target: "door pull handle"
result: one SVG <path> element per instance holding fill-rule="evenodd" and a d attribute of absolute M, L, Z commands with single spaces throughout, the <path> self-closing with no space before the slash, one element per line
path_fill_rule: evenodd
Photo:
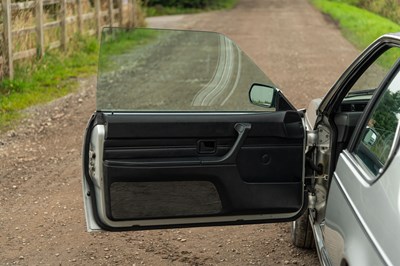
<path fill-rule="evenodd" d="M 225 155 L 218 157 L 209 157 L 201 158 L 201 164 L 209 165 L 210 164 L 232 164 L 236 163 L 237 154 L 238 154 L 246 138 L 248 133 L 251 128 L 251 124 L 249 123 L 238 123 L 236 124 L 235 124 L 234 128 L 238 134 L 237 138 L 235 142 L 231 148 Z"/>

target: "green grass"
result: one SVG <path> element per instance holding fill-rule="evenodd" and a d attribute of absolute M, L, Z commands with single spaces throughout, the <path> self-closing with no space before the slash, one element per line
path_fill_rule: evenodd
<path fill-rule="evenodd" d="M 16 119 L 21 117 L 21 110 L 33 105 L 44 103 L 65 95 L 73 91 L 77 88 L 77 77 L 87 76 L 96 73 L 98 58 L 98 43 L 96 39 L 87 37 L 86 38 L 75 36 L 69 45 L 68 52 L 63 52 L 55 50 L 47 51 L 45 56 L 42 59 L 31 62 L 24 62 L 16 64 L 15 69 L 15 76 L 13 80 L 5 79 L 0 82 L 0 131 L 11 127 Z"/>
<path fill-rule="evenodd" d="M 77 89 L 77 77 L 83 77 L 92 75 L 97 73 L 99 59 L 107 66 L 110 62 L 108 60 L 110 56 L 119 54 L 136 46 L 146 44 L 157 36 L 158 32 L 147 30 L 124 31 L 116 30 L 102 47 L 101 57 L 99 58 L 99 44 L 95 38 L 75 36 L 70 43 L 68 51 L 64 52 L 57 50 L 47 51 L 45 55 L 42 59 L 29 62 L 18 62 L 15 66 L 15 76 L 13 80 L 5 79 L 0 82 L 0 131 L 11 128 L 22 115 L 21 111 L 31 106 L 48 102 L 72 92 Z"/>
<path fill-rule="evenodd" d="M 119 29 L 113 29 L 113 32 L 109 32 L 110 34 L 104 34 L 101 47 L 101 51 L 100 56 L 107 56 L 120 54 L 137 46 L 147 44 L 151 40 L 155 39 L 159 34 L 160 30 L 142 29 L 131 30 Z"/>
<path fill-rule="evenodd" d="M 397 24 L 385 18 L 363 9 L 341 2 L 333 2 L 326 0 L 310 0 L 314 5 L 324 13 L 328 14 L 336 21 L 337 21 L 344 36 L 358 48 L 363 49 L 366 47 L 380 36 L 387 33 L 400 31 L 400 25 Z"/>
<path fill-rule="evenodd" d="M 398 0 L 344 0 L 330 0 L 333 1 L 338 2 L 342 2 L 360 7 L 387 18 L 397 23 L 400 23 L 400 6 Z"/>
<path fill-rule="evenodd" d="M 206 9 L 196 8 L 173 7 L 167 6 L 149 6 L 145 8 L 145 12 L 147 17 L 167 15 L 190 14 L 216 10 L 225 9 L 231 9 L 235 7 L 238 1 L 239 0 L 219 0 L 221 1 L 217 1 L 213 2 L 210 6 L 205 8 Z"/>
<path fill-rule="evenodd" d="M 170 15 L 187 14 L 191 14 L 203 12 L 205 11 L 201 9 L 192 8 L 188 8 L 170 7 L 146 7 L 145 9 L 146 15 L 147 17 L 158 16 Z"/>
<path fill-rule="evenodd" d="M 113 29 L 113 31 L 109 31 L 105 34 L 103 34 L 103 38 L 100 50 L 99 63 L 99 70 L 100 72 L 112 70 L 116 70 L 119 66 L 114 64 L 119 64 L 120 62 L 114 60 L 111 56 L 122 54 L 139 46 L 147 44 L 158 37 L 162 31 L 157 30 L 145 29 L 128 30 L 122 29 Z"/>
<path fill-rule="evenodd" d="M 331 0 L 331 1 L 344 3 L 352 5 L 356 5 L 360 4 L 360 1 L 362 0 Z"/>

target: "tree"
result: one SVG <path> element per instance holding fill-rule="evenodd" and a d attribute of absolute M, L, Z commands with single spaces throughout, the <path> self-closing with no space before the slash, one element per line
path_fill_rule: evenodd
<path fill-rule="evenodd" d="M 398 122 L 398 115 L 400 115 L 400 91 L 393 93 L 387 90 L 384 95 L 380 102 L 378 104 L 376 109 L 373 114 L 372 118 L 375 122 L 374 126 L 379 132 L 384 137 L 390 134 L 395 132 Z"/>

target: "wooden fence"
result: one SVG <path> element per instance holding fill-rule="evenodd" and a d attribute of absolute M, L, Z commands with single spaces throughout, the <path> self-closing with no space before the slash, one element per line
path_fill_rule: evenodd
<path fill-rule="evenodd" d="M 136 25 L 136 15 L 135 17 L 136 0 L 39 0 L 13 3 L 11 0 L 2 0 L 2 8 L 1 12 L 3 23 L 2 46 L 2 55 L 0 58 L 0 63 L 2 67 L 1 76 L 13 79 L 14 73 L 14 61 L 36 56 L 41 58 L 47 49 L 52 49 L 57 48 L 66 49 L 71 33 L 67 28 L 75 23 L 73 32 L 78 32 L 84 35 L 96 35 L 99 39 L 102 27 L 107 26 L 127 26 L 131 27 Z M 36 38 L 36 47 L 30 48 L 20 51 L 13 52 L 14 43 L 12 38 L 28 34 L 35 34 Z M 13 22 L 18 11 L 26 11 L 34 14 L 35 20 L 35 25 L 16 29 Z M 58 19 L 49 22 L 45 22 L 44 13 L 44 8 L 48 8 L 52 5 L 58 7 L 57 15 Z M 59 40 L 45 43 L 45 31 L 52 28 L 58 28 L 59 32 Z M 84 13 L 82 8 L 83 4 L 90 7 L 88 13 Z M 67 13 L 72 6 L 74 9 L 73 16 Z M 89 21 L 92 27 L 84 27 L 84 23 Z"/>

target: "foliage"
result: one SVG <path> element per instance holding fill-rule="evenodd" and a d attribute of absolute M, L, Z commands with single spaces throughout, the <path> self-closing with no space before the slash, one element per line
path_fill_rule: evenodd
<path fill-rule="evenodd" d="M 145 8 L 145 10 L 147 17 L 158 16 L 171 15 L 184 14 L 188 14 L 199 13 L 204 11 L 203 9 L 193 8 L 186 8 L 172 7 L 154 6 L 150 6 Z"/>
<path fill-rule="evenodd" d="M 170 7 L 191 8 L 198 8 L 200 9 L 216 7 L 217 8 L 222 8 L 224 7 L 232 1 L 226 0 L 148 0 L 147 3 L 148 6 L 157 6 L 157 5 L 166 7 Z"/>
<path fill-rule="evenodd" d="M 101 45 L 101 51 L 100 56 L 107 55 L 111 55 L 120 54 L 135 47 L 136 46 L 146 44 L 151 40 L 158 36 L 158 31 L 149 29 L 142 30 L 140 29 L 133 30 L 117 29 L 112 29 L 112 31 L 108 31 L 103 33 Z"/>
<path fill-rule="evenodd" d="M 386 163 L 393 142 L 398 122 L 398 117 L 400 113 L 400 91 L 394 92 L 387 90 L 383 96 L 372 116 L 373 125 L 378 135 L 377 142 L 370 148 L 373 152 L 382 163 Z"/>
<path fill-rule="evenodd" d="M 400 6 L 398 0 L 332 0 L 332 1 L 345 3 L 358 6 L 365 9 L 385 17 L 388 18 L 397 23 L 400 23 Z"/>
<path fill-rule="evenodd" d="M 76 87 L 78 76 L 88 75 L 96 72 L 98 57 L 98 43 L 96 39 L 89 37 L 84 38 L 76 35 L 70 43 L 68 51 L 64 52 L 54 50 L 46 52 L 46 55 L 42 59 L 29 62 L 17 62 L 15 70 L 15 77 L 13 80 L 5 79 L 0 82 L 0 123 L 2 129 L 11 125 L 12 121 L 20 116 L 20 111 L 32 105 L 44 103 L 73 91 Z"/>
<path fill-rule="evenodd" d="M 337 2 L 344 3 L 352 5 L 357 5 L 362 1 L 364 0 L 329 0 L 327 1 L 332 1 Z"/>
<path fill-rule="evenodd" d="M 323 12 L 330 15 L 334 20 L 338 22 L 344 36 L 359 48 L 363 49 L 380 36 L 387 33 L 400 31 L 400 25 L 397 24 L 385 18 L 358 7 L 337 1 L 317 0 L 311 0 L 313 4 Z M 350 0 L 342 0 L 347 2 Z"/>
<path fill-rule="evenodd" d="M 315 6 L 323 12 L 329 15 L 336 21 L 337 21 L 344 36 L 354 44 L 358 48 L 363 49 L 380 36 L 387 33 L 400 31 L 400 25 L 393 22 L 388 19 L 361 8 L 367 2 L 372 3 L 375 1 L 357 0 L 310 0 Z M 374 152 L 383 163 L 388 156 L 393 138 L 393 132 L 395 132 L 398 121 L 398 117 L 400 112 L 400 92 L 392 93 L 387 91 L 374 113 L 373 119 L 375 124 L 374 126 L 381 136 L 373 148 Z M 383 54 L 378 64 L 386 69 L 392 67 L 392 63 L 397 61 L 400 56 L 398 49 L 391 49 L 388 53 Z M 374 3 L 383 2 L 378 0 Z M 391 0 L 385 2 L 391 2 Z"/>
<path fill-rule="evenodd" d="M 238 0 L 149 0 L 146 2 L 146 12 L 147 16 L 167 15 L 178 14 L 196 13 L 206 11 L 208 10 L 225 9 L 233 8 L 236 4 Z"/>
<path fill-rule="evenodd" d="M 146 3 L 150 6 L 154 6 L 158 5 L 163 6 L 173 7 L 192 8 L 204 8 L 213 2 L 210 0 L 150 0 Z"/>
<path fill-rule="evenodd" d="M 375 123 L 375 128 L 380 129 L 380 132 L 384 132 L 384 134 L 391 134 L 395 132 L 397 127 L 398 119 L 397 117 L 400 113 L 400 92 L 393 93 L 387 90 L 373 115 Z"/>

